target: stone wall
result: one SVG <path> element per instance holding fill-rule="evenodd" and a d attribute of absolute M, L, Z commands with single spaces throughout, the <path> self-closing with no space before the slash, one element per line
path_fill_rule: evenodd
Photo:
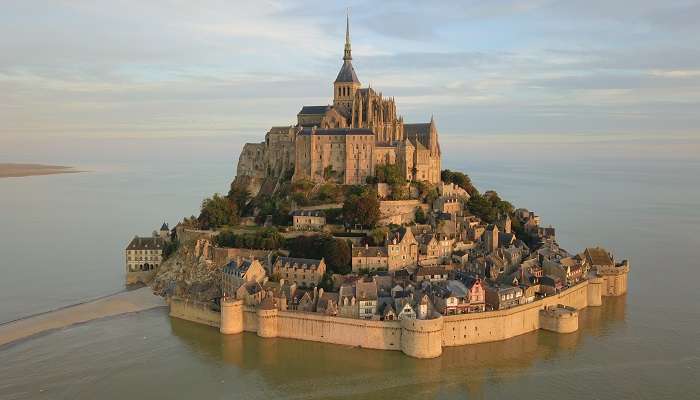
<path fill-rule="evenodd" d="M 591 279 L 562 292 L 528 304 L 505 310 L 449 316 L 441 316 L 427 320 L 373 321 L 329 316 L 313 313 L 257 309 L 245 306 L 236 301 L 224 302 L 222 308 L 225 316 L 209 309 L 209 305 L 173 298 L 170 302 L 172 316 L 216 327 L 220 325 L 222 333 L 244 331 L 255 332 L 262 337 L 276 337 L 323 342 L 374 349 L 399 350 L 410 356 L 418 358 L 429 358 L 441 356 L 443 346 L 456 346 L 504 340 L 539 329 L 546 329 L 562 333 L 572 332 L 578 329 L 578 310 L 590 306 L 600 305 L 602 279 Z"/>
<path fill-rule="evenodd" d="M 168 300 L 170 308 L 170 316 L 219 328 L 221 324 L 221 313 L 215 311 L 211 309 L 209 303 L 204 303 L 191 300 L 172 297 Z"/>

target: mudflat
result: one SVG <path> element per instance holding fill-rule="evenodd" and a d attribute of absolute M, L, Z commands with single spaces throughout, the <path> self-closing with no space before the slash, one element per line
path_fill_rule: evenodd
<path fill-rule="evenodd" d="M 149 287 L 144 287 L 136 290 L 121 292 L 113 295 L 25 318 L 5 323 L 0 325 L 0 346 L 44 332 L 63 328 L 101 318 L 109 317 L 127 313 L 137 312 L 165 306 L 165 301 L 160 297 L 154 295 Z"/>
<path fill-rule="evenodd" d="M 21 177 L 56 174 L 72 173 L 85 172 L 83 171 L 77 170 L 73 167 L 67 166 L 36 164 L 10 163 L 0 163 L 0 178 L 15 177 Z"/>

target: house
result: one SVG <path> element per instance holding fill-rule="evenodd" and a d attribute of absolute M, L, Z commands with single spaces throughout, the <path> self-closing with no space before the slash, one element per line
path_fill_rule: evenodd
<path fill-rule="evenodd" d="M 378 297 L 378 290 L 376 281 L 372 280 L 371 281 L 359 280 L 356 283 L 355 291 L 359 308 L 358 313 L 358 318 L 363 319 L 373 319 L 377 313 Z"/>
<path fill-rule="evenodd" d="M 399 318 L 394 307 L 394 300 L 392 297 L 384 296 L 379 296 L 377 303 L 377 310 L 380 320 L 395 320 Z"/>
<path fill-rule="evenodd" d="M 296 290 L 296 284 L 287 282 L 283 279 L 278 282 L 267 281 L 263 283 L 263 289 L 266 293 L 265 297 L 273 298 L 275 304 L 280 311 L 286 311 Z"/>
<path fill-rule="evenodd" d="M 326 217 L 324 212 L 320 210 L 295 210 L 290 213 L 293 225 L 293 229 L 298 230 L 317 230 L 323 228 L 326 223 Z"/>
<path fill-rule="evenodd" d="M 388 270 L 388 262 L 389 260 L 387 247 L 383 246 L 370 246 L 366 245 L 363 247 L 357 247 L 353 246 L 351 250 L 352 256 L 352 272 L 358 272 L 361 270 Z"/>
<path fill-rule="evenodd" d="M 435 282 L 446 281 L 448 277 L 447 269 L 443 266 L 435 266 L 433 267 L 422 267 L 417 270 L 415 274 L 415 278 L 416 282 L 420 282 L 424 281 Z"/>
<path fill-rule="evenodd" d="M 359 304 L 357 303 L 357 299 L 355 295 L 356 289 L 354 285 L 349 284 L 345 284 L 340 286 L 339 295 L 339 310 L 338 315 L 342 317 L 351 318 L 359 318 Z"/>
<path fill-rule="evenodd" d="M 316 307 L 316 312 L 326 315 L 333 316 L 337 316 L 339 312 L 339 308 L 338 304 L 339 300 L 339 293 L 326 292 L 321 288 L 318 292 L 318 299 Z"/>
<path fill-rule="evenodd" d="M 248 282 L 254 282 L 263 283 L 266 279 L 266 272 L 260 261 L 255 259 L 251 260 L 233 260 L 226 264 L 222 269 L 222 295 L 225 297 L 235 294 L 240 286 Z"/>
<path fill-rule="evenodd" d="M 393 271 L 408 267 L 415 266 L 418 258 L 418 243 L 413 234 L 411 229 L 401 228 L 391 234 L 387 244 L 388 262 L 388 270 Z"/>
<path fill-rule="evenodd" d="M 416 313 L 411 303 L 413 298 L 403 297 L 405 298 L 394 298 L 394 308 L 397 312 L 397 317 L 399 320 L 408 319 L 416 319 Z"/>
<path fill-rule="evenodd" d="M 310 312 L 314 312 L 314 298 L 312 292 L 309 290 L 296 290 L 292 297 L 292 300 L 289 309 L 296 311 Z"/>
<path fill-rule="evenodd" d="M 308 287 L 317 286 L 325 273 L 326 267 L 324 260 L 307 259 L 287 257 L 278 257 L 272 267 L 273 274 L 277 275 L 281 279 L 295 283 L 301 287 Z"/>
<path fill-rule="evenodd" d="M 518 286 L 485 286 L 485 300 L 487 305 L 494 310 L 501 310 L 517 306 L 523 302 L 523 290 Z"/>
<path fill-rule="evenodd" d="M 263 288 L 259 282 L 255 281 L 250 281 L 243 284 L 235 291 L 235 295 L 236 299 L 243 300 L 245 305 L 252 306 L 256 306 L 260 304 L 265 297 L 265 292 Z"/>
<path fill-rule="evenodd" d="M 446 282 L 445 286 L 435 285 L 431 288 L 431 299 L 434 305 L 435 309 L 443 315 L 449 315 L 462 314 L 467 312 L 469 307 L 468 296 L 468 290 L 462 283 L 456 280 L 450 280 Z"/>
<path fill-rule="evenodd" d="M 136 236 L 130 241 L 125 250 L 126 270 L 126 280 L 127 284 L 131 284 L 139 282 L 146 283 L 152 279 L 163 258 L 163 250 L 169 237 L 169 232 L 165 223 L 161 229 L 161 233 L 154 232 L 152 237 L 142 237 Z"/>
<path fill-rule="evenodd" d="M 466 288 L 467 286 L 468 294 L 469 306 L 467 312 L 471 313 L 474 312 L 484 312 L 486 303 L 485 300 L 485 292 L 484 285 L 482 279 L 478 277 L 474 278 L 469 277 L 464 281 Z"/>
<path fill-rule="evenodd" d="M 418 301 L 417 307 L 416 318 L 422 320 L 430 318 L 434 309 L 433 305 L 430 300 L 428 294 L 423 294 L 420 298 L 419 303 Z"/>

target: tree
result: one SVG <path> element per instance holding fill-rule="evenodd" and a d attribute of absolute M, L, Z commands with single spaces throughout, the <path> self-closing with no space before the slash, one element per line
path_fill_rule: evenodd
<path fill-rule="evenodd" d="M 468 175 L 461 172 L 453 171 L 447 169 L 442 171 L 441 172 L 441 180 L 446 183 L 453 183 L 459 187 L 465 190 L 471 196 L 478 192 L 472 183 Z"/>
<path fill-rule="evenodd" d="M 235 225 L 238 221 L 238 210 L 234 202 L 227 198 L 215 193 L 212 197 L 204 200 L 201 207 L 201 211 L 198 220 L 199 224 L 202 229 L 215 229 L 225 225 Z"/>
<path fill-rule="evenodd" d="M 376 166 L 375 171 L 376 180 L 379 182 L 386 183 L 390 185 L 404 185 L 406 181 L 400 167 L 396 164 L 385 164 L 383 165 Z"/>
<path fill-rule="evenodd" d="M 415 222 L 418 224 L 424 224 L 427 222 L 427 218 L 424 211 L 423 211 L 422 207 L 417 207 L 415 213 Z"/>
<path fill-rule="evenodd" d="M 244 210 L 247 204 L 251 197 L 250 192 L 242 185 L 236 184 L 234 180 L 232 183 L 227 197 L 236 204 L 238 210 L 241 212 Z"/>
<path fill-rule="evenodd" d="M 351 248 L 346 240 L 335 238 L 326 234 L 317 234 L 308 236 L 299 236 L 286 241 L 285 246 L 289 251 L 292 257 L 319 259 L 323 258 L 330 273 L 348 274 L 351 270 Z"/>
<path fill-rule="evenodd" d="M 343 203 L 343 216 L 345 224 L 351 226 L 359 225 L 365 227 L 374 227 L 378 222 L 380 217 L 379 206 L 379 201 L 376 192 L 372 191 L 366 191 L 361 196 L 352 195 Z"/>

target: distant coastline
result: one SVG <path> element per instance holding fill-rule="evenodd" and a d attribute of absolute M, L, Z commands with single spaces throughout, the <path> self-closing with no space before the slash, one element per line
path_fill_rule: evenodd
<path fill-rule="evenodd" d="M 37 176 L 44 175 L 60 174 L 85 172 L 86 171 L 77 170 L 73 167 L 67 166 L 21 163 L 0 163 L 0 178 Z"/>

